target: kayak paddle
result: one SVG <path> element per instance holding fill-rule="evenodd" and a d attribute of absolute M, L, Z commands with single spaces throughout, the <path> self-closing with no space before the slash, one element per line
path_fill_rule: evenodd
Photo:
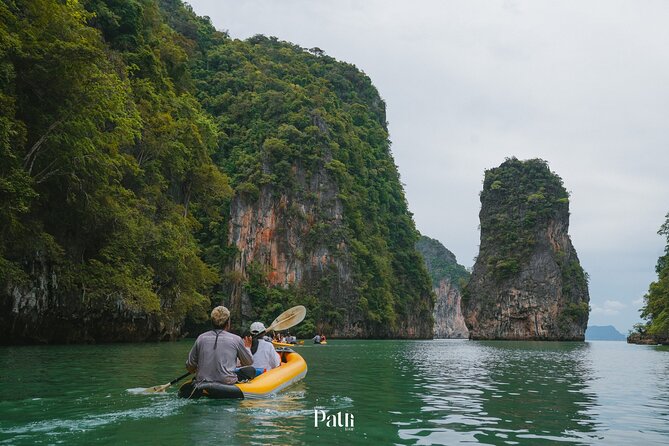
<path fill-rule="evenodd" d="M 265 333 L 272 331 L 280 331 L 285 330 L 292 327 L 296 325 L 304 320 L 306 313 L 306 309 L 303 305 L 298 305 L 287 310 L 278 316 L 272 323 L 267 329 L 266 327 Z"/>
<path fill-rule="evenodd" d="M 181 376 L 173 380 L 166 384 L 151 387 L 144 389 L 143 393 L 152 393 L 163 392 L 167 389 L 172 385 L 181 380 L 185 378 L 191 374 L 189 371 Z"/>

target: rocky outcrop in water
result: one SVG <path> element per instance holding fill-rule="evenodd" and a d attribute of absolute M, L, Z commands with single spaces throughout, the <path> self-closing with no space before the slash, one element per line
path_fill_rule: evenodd
<path fill-rule="evenodd" d="M 463 308 L 471 339 L 550 340 L 583 340 L 589 313 L 589 299 L 587 279 L 568 234 L 569 218 L 569 199 L 561 179 L 549 169 L 545 161 L 535 159 L 522 162 L 512 157 L 500 166 L 486 171 L 481 200 L 480 222 L 481 232 L 480 250 L 469 282 L 464 291 Z"/>
<path fill-rule="evenodd" d="M 468 338 L 468 332 L 461 309 L 461 287 L 469 278 L 469 274 L 463 266 L 458 264 L 455 255 L 442 245 L 439 241 L 422 235 L 421 239 L 417 242 L 416 247 L 423 257 L 432 280 L 433 288 L 436 297 L 433 315 L 434 319 L 434 338 L 441 339 L 458 338 Z"/>

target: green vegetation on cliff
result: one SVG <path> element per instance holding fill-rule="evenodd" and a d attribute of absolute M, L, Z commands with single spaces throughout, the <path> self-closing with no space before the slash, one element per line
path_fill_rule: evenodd
<path fill-rule="evenodd" d="M 417 235 L 389 148 L 384 104 L 368 77 L 351 65 L 335 61 L 318 49 L 309 50 L 260 35 L 245 41 L 231 39 L 178 0 L 11 0 L 0 3 L 0 285 L 3 309 L 10 305 L 9 288 L 33 290 L 37 283 L 49 283 L 46 292 L 64 313 L 92 308 L 136 315 L 153 314 L 161 324 L 179 324 L 187 315 L 201 321 L 212 302 L 223 299 L 220 283 L 235 252 L 227 240 L 231 197 L 239 193 L 256 200 L 263 189 L 299 194 L 300 184 L 294 173 L 297 165 L 310 176 L 322 162 L 336 180 L 344 210 L 344 233 L 358 294 L 357 309 L 375 326 L 393 325 L 408 312 L 429 305 L 429 279 L 414 245 Z M 321 317 L 336 323 L 339 310 L 317 300 L 308 290 L 270 289 L 257 270 L 248 276 L 246 286 L 258 305 L 268 305 L 266 323 L 276 308 L 300 301 L 313 301 L 311 326 Z M 330 234 L 315 221 L 311 239 L 328 244 Z M 3 326 L 10 312 L 3 310 Z"/>
<path fill-rule="evenodd" d="M 641 311 L 642 317 L 648 319 L 646 326 L 641 326 L 635 327 L 638 332 L 650 335 L 660 340 L 666 341 L 669 337 L 669 214 L 667 214 L 666 220 L 658 232 L 658 234 L 666 237 L 665 253 L 659 257 L 656 266 L 657 280 L 651 283 L 649 287 L 648 293 L 644 296 L 645 304 Z"/>
<path fill-rule="evenodd" d="M 351 65 L 337 61 L 317 49 L 307 50 L 273 38 L 256 36 L 246 41 L 227 40 L 207 52 L 207 65 L 194 70 L 199 98 L 206 109 L 215 117 L 221 137 L 215 159 L 229 176 L 238 194 L 245 194 L 252 202 L 265 187 L 277 195 L 283 193 L 302 202 L 312 200 L 299 185 L 318 173 L 322 164 L 335 180 L 343 207 L 344 225 L 339 232 L 333 232 L 317 216 L 308 236 L 311 245 L 326 245 L 331 252 L 339 252 L 338 241 L 343 239 L 354 268 L 359 310 L 375 326 L 394 326 L 398 317 L 427 302 L 429 298 L 429 282 L 413 243 L 418 239 L 390 151 L 385 119 L 385 106 L 369 78 Z M 317 298 L 311 309 L 315 320 L 336 326 L 342 316 L 341 309 L 332 307 Z M 297 294 L 320 294 L 326 291 L 296 289 L 284 289 L 283 305 L 294 301 Z M 280 297 L 282 293 L 265 291 L 250 293 L 250 297 L 270 294 Z M 257 296 L 254 307 L 262 310 L 265 301 Z M 328 288 L 335 284 L 324 283 Z"/>
<path fill-rule="evenodd" d="M 3 112 L 0 124 L 0 204 L 2 224 L 0 263 L 3 291 L 8 284 L 34 287 L 39 278 L 31 276 L 35 263 L 45 264 L 57 279 L 57 293 L 94 308 L 110 308 L 163 315 L 166 320 L 182 318 L 194 309 L 202 315 L 210 302 L 205 296 L 216 279 L 215 271 L 203 262 L 194 233 L 201 225 L 191 214 L 202 209 L 215 216 L 231 192 L 227 179 L 213 164 L 210 156 L 217 146 L 217 128 L 187 88 L 188 44 L 162 22 L 158 6 L 152 2 L 64 2 L 52 0 L 14 0 L 1 3 L 0 60 L 0 97 Z"/>
<path fill-rule="evenodd" d="M 425 261 L 428 272 L 431 278 L 433 287 L 437 289 L 441 280 L 445 278 L 449 279 L 454 286 L 461 288 L 465 285 L 470 276 L 470 274 L 465 267 L 457 263 L 455 255 L 441 244 L 438 240 L 430 238 L 426 236 L 421 236 L 420 240 L 416 243 L 416 247 Z"/>
<path fill-rule="evenodd" d="M 510 157 L 498 167 L 486 170 L 481 199 L 480 223 L 481 235 L 480 250 L 469 281 L 463 292 L 463 308 L 471 337 L 478 339 L 525 339 L 582 340 L 589 314 L 588 278 L 581 266 L 568 234 L 569 220 L 569 199 L 560 177 L 549 169 L 547 162 L 539 159 L 522 161 Z"/>
<path fill-rule="evenodd" d="M 536 228 L 560 213 L 568 214 L 568 193 L 564 188 L 560 177 L 551 172 L 546 161 L 538 159 L 522 161 L 515 158 L 509 158 L 498 167 L 486 170 L 481 198 L 481 202 L 491 203 L 486 218 L 481 218 L 482 244 L 494 242 L 497 251 L 487 259 L 489 271 L 499 280 L 513 276 L 520 271 L 524 263 L 528 260 L 537 240 L 536 235 Z M 565 265 L 565 268 L 581 268 L 577 265 Z"/>

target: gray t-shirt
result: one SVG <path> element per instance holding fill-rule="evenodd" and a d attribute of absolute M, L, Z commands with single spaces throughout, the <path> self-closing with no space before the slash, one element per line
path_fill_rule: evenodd
<path fill-rule="evenodd" d="M 195 383 L 208 382 L 218 382 L 226 384 L 233 384 L 237 382 L 237 376 L 234 371 L 238 358 L 242 366 L 252 365 L 253 359 L 250 352 L 245 348 L 243 340 L 238 336 L 223 330 L 217 329 L 202 333 L 197 339 L 189 354 L 186 366 L 198 368 Z"/>

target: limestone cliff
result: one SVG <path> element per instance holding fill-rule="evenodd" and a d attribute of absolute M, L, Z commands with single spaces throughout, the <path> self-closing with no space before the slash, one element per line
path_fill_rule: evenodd
<path fill-rule="evenodd" d="M 369 78 L 355 66 L 331 58 L 318 48 L 307 49 L 260 34 L 242 42 L 214 29 L 207 17 L 199 17 L 180 0 L 144 0 L 141 8 L 127 8 L 124 2 L 21 2 L 6 11 L 9 45 L 0 68 L 5 75 L 0 94 L 6 116 L 0 119 L 0 342 L 98 342 L 173 339 L 206 326 L 211 308 L 222 303 L 232 307 L 233 328 L 240 329 L 254 319 L 268 323 L 289 306 L 305 304 L 308 318 L 295 329 L 300 336 L 312 336 L 316 331 L 339 337 L 432 338 L 432 299 L 428 273 L 414 246 L 418 236 L 390 149 L 385 104 Z M 49 22 L 49 33 L 34 28 Z"/>
<path fill-rule="evenodd" d="M 461 309 L 461 289 L 453 283 L 449 279 L 445 278 L 440 280 L 439 287 L 434 289 L 436 296 L 434 312 L 434 338 L 439 339 L 458 339 L 467 338 L 469 334 Z"/>
<path fill-rule="evenodd" d="M 230 255 L 226 259 L 220 300 L 232 307 L 234 320 L 241 325 L 253 319 L 272 320 L 279 310 L 298 303 L 307 306 L 307 320 L 296 330 L 305 337 L 319 331 L 335 337 L 432 338 L 432 297 L 428 274 L 415 247 L 418 236 L 390 150 L 384 102 L 368 77 L 355 67 L 326 56 L 320 49 L 306 50 L 276 39 L 257 35 L 246 42 L 226 42 L 208 61 L 209 71 L 202 75 L 201 84 L 210 95 L 203 103 L 217 119 L 223 139 L 216 159 L 231 178 L 235 193 L 230 205 L 227 239 Z"/>
<path fill-rule="evenodd" d="M 295 172 L 303 193 L 295 194 L 288 193 L 274 194 L 271 187 L 265 186 L 257 199 L 239 193 L 233 200 L 230 211 L 229 241 L 236 249 L 236 254 L 228 268 L 230 303 L 231 309 L 244 320 L 255 319 L 261 310 L 256 302 L 255 309 L 247 285 L 250 274 L 256 273 L 261 276 L 268 289 L 276 287 L 283 289 L 299 287 L 340 308 L 347 308 L 346 302 L 354 293 L 347 245 L 344 238 L 343 205 L 338 196 L 338 187 L 322 165 L 308 181 L 302 168 L 296 168 Z M 360 321 L 360 316 L 347 312 L 342 328 L 349 336 L 360 335 L 360 328 L 354 328 Z"/>
<path fill-rule="evenodd" d="M 62 277 L 62 270 L 43 259 L 41 255 L 37 255 L 28 265 L 28 280 L 23 284 L 11 284 L 2 291 L 7 294 L 0 308 L 0 344 L 70 343 L 121 342 L 175 340 L 181 337 L 183 325 L 183 319 L 169 317 L 169 313 L 148 312 L 143 309 L 131 306 L 123 299 L 121 294 L 111 294 L 103 299 L 92 298 L 73 292 L 61 283 L 67 279 Z"/>
<path fill-rule="evenodd" d="M 583 340 L 589 314 L 589 299 L 587 279 L 568 234 L 569 218 L 569 199 L 561 179 L 549 169 L 546 162 L 538 159 L 523 161 L 511 158 L 498 167 L 486 171 L 481 200 L 480 222 L 481 232 L 480 250 L 469 282 L 464 291 L 463 309 L 471 339 L 552 340 Z"/>
<path fill-rule="evenodd" d="M 463 266 L 458 264 L 455 255 L 442 245 L 439 241 L 422 235 L 416 246 L 423 257 L 432 280 L 433 288 L 436 297 L 433 315 L 434 319 L 434 338 L 467 338 L 469 334 L 461 310 L 461 286 L 469 279 L 469 274 Z"/>

